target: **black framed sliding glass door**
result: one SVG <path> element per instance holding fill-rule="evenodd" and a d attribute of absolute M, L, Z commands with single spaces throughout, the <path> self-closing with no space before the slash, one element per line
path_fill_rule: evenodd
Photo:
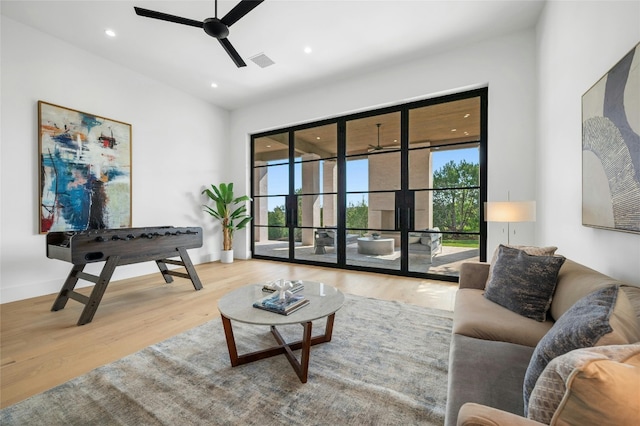
<path fill-rule="evenodd" d="M 366 270 L 413 276 L 423 276 L 452 280 L 457 279 L 460 264 L 467 260 L 485 259 L 486 232 L 480 207 L 486 198 L 486 157 L 487 89 L 479 90 L 341 117 L 252 136 L 253 257 Z"/>
<path fill-rule="evenodd" d="M 274 258 L 289 259 L 290 243 L 290 236 L 292 236 L 292 223 L 291 210 L 287 208 L 291 204 L 289 195 L 290 189 L 290 174 L 289 131 L 253 139 L 253 172 L 252 207 L 254 244 L 253 253 L 258 256 L 263 255 Z"/>
<path fill-rule="evenodd" d="M 337 125 L 333 123 L 253 138 L 253 200 L 254 224 L 253 255 L 292 260 L 299 259 L 309 259 L 309 250 L 315 251 L 317 231 L 327 232 L 327 237 L 320 243 L 334 249 L 338 240 L 334 238 L 329 241 L 328 235 L 334 236 L 337 228 Z M 315 256 L 313 260 L 324 263 L 337 263 L 336 250 L 330 250 L 333 256 Z M 328 254 L 325 247 L 322 252 L 317 254 Z"/>
<path fill-rule="evenodd" d="M 402 169 L 401 164 L 401 111 L 369 116 L 346 121 L 345 155 L 346 187 L 346 260 L 346 265 L 397 271 L 401 271 L 401 240 L 398 195 L 401 188 Z"/>
<path fill-rule="evenodd" d="M 439 275 L 456 275 L 461 263 L 467 260 L 480 258 L 481 239 L 481 208 L 482 192 L 481 153 L 487 147 L 483 142 L 483 114 L 486 118 L 482 96 L 476 96 L 409 109 L 408 192 L 411 205 L 408 240 L 408 272 L 426 272 Z M 434 133 L 440 135 L 439 141 L 433 138 Z"/>

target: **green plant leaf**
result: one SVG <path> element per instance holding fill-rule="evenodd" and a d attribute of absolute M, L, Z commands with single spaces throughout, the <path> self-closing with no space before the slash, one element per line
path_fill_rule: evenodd
<path fill-rule="evenodd" d="M 236 230 L 245 228 L 248 223 L 252 220 L 251 216 L 246 214 L 247 208 L 243 203 L 247 201 L 252 201 L 251 198 L 245 195 L 234 198 L 233 189 L 233 183 L 220 183 L 219 186 L 212 184 L 210 189 L 204 189 L 201 193 L 206 195 L 215 205 L 214 207 L 207 205 L 203 205 L 204 211 L 219 220 L 223 228 L 223 247 L 231 249 L 233 233 Z"/>

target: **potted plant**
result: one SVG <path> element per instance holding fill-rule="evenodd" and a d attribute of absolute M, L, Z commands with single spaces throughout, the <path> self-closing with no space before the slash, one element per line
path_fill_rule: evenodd
<path fill-rule="evenodd" d="M 214 206 L 203 205 L 205 211 L 220 221 L 222 226 L 223 238 L 223 249 L 221 255 L 221 263 L 229 263 L 233 262 L 233 235 L 236 230 L 245 228 L 251 220 L 251 216 L 246 214 L 246 210 L 245 201 L 252 201 L 247 195 L 234 198 L 233 187 L 233 183 L 221 183 L 218 187 L 212 184 L 210 189 L 203 190 L 201 194 L 205 194 L 214 202 Z"/>

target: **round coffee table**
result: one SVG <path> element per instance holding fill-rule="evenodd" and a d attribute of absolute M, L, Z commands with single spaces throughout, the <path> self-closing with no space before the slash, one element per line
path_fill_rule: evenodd
<path fill-rule="evenodd" d="M 218 307 L 220 311 L 232 367 L 281 354 L 285 354 L 303 384 L 307 382 L 310 347 L 317 344 L 331 341 L 335 313 L 343 306 L 345 296 L 337 289 L 326 284 L 312 281 L 301 281 L 305 288 L 298 294 L 303 294 L 311 303 L 287 316 L 254 308 L 252 303 L 270 294 L 262 291 L 263 283 L 244 286 L 225 295 L 218 301 Z M 278 346 L 238 356 L 231 320 L 250 324 L 270 326 L 272 333 L 277 341 Z M 290 343 L 286 343 L 275 326 L 299 323 L 304 327 L 302 340 Z M 326 325 L 324 334 L 312 338 L 312 321 L 326 317 Z M 293 351 L 302 349 L 300 362 L 294 355 Z"/>

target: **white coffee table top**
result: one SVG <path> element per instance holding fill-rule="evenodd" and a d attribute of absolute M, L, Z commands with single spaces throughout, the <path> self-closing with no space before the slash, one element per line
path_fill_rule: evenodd
<path fill-rule="evenodd" d="M 218 303 L 218 308 L 221 314 L 227 318 L 241 322 L 260 325 L 278 325 L 291 324 L 311 321 L 329 316 L 341 308 L 344 302 L 344 294 L 337 289 L 324 283 L 310 281 L 302 281 L 304 289 L 297 294 L 302 294 L 310 301 L 308 305 L 288 315 L 282 315 L 252 307 L 254 302 L 272 293 L 262 292 L 263 283 L 251 284 L 232 291 L 221 298 Z"/>

